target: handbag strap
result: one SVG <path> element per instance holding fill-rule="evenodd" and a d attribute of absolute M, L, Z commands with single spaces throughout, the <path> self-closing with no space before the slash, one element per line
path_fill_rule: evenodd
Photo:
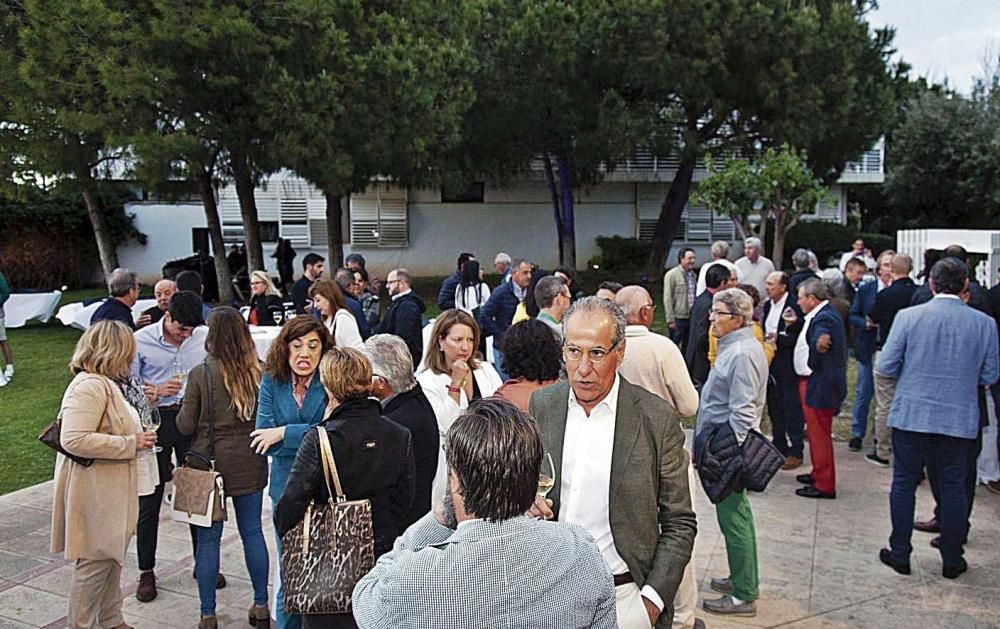
<path fill-rule="evenodd" d="M 337 503 L 341 503 L 346 501 L 346 497 L 343 492 L 334 456 L 327 432 L 324 427 L 321 425 L 316 427 L 319 433 L 319 441 L 324 470 L 324 479 L 332 501 L 335 495 Z M 332 477 L 333 484 L 336 494 L 330 491 L 330 481 Z"/>
<path fill-rule="evenodd" d="M 206 357 L 203 361 L 204 372 L 206 384 L 207 396 L 206 406 L 201 410 L 208 413 L 209 443 L 208 446 L 208 457 L 211 465 L 211 469 L 214 470 L 215 459 L 214 454 L 215 431 L 214 424 L 214 415 L 212 411 L 213 405 L 212 379 L 209 364 Z"/>

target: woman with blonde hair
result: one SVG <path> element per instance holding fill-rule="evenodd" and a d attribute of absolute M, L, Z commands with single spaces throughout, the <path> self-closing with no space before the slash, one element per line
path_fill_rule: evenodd
<path fill-rule="evenodd" d="M 363 349 L 363 342 L 357 322 L 348 307 L 340 287 L 333 280 L 321 279 L 313 283 L 308 293 L 323 323 L 334 337 L 335 345 L 341 347 L 351 347 L 358 350 Z"/>
<path fill-rule="evenodd" d="M 269 561 L 261 524 L 263 490 L 267 483 L 267 460 L 251 448 L 251 432 L 255 429 L 256 409 L 261 377 L 261 372 L 253 342 L 246 324 L 239 312 L 229 306 L 212 309 L 208 322 L 208 334 L 205 342 L 206 360 L 189 372 L 184 400 L 176 421 L 179 433 L 195 436 L 190 451 L 214 460 L 214 469 L 222 475 L 225 493 L 232 500 L 246 564 L 253 589 L 253 601 L 249 611 L 249 621 L 259 629 L 268 629 L 270 622 L 267 600 L 267 588 Z M 200 629 L 216 629 L 216 584 L 219 571 L 219 559 L 223 522 L 219 521 L 208 527 L 198 527 L 195 563 L 201 607 Z M 205 469 L 205 465 L 192 458 L 188 462 L 193 468 Z"/>
<path fill-rule="evenodd" d="M 425 354 L 423 366 L 418 372 L 417 379 L 434 410 L 442 443 L 447 432 L 451 425 L 473 400 L 491 396 L 504 384 L 492 364 L 476 359 L 476 349 L 479 345 L 480 331 L 478 324 L 469 313 L 456 309 L 450 309 L 443 312 L 436 318 Z M 432 488 L 432 500 L 435 506 L 442 503 L 445 492 L 447 473 L 444 452 L 439 451 L 438 467 Z"/>
<path fill-rule="evenodd" d="M 277 290 L 268 274 L 260 270 L 251 272 L 249 281 L 251 296 L 248 303 L 249 309 L 247 322 L 252 325 L 263 326 L 274 326 L 279 325 L 281 318 L 276 321 L 273 313 L 277 313 L 283 318 L 283 306 L 281 294 Z"/>
<path fill-rule="evenodd" d="M 56 457 L 51 536 L 51 552 L 63 552 L 66 559 L 74 561 L 69 593 L 68 627 L 90 628 L 96 621 L 101 627 L 127 627 L 122 614 L 121 569 L 127 548 L 136 528 L 140 493 L 151 493 L 158 481 L 154 456 L 147 454 L 157 441 L 155 432 L 142 432 L 140 416 L 150 411 L 140 386 L 129 378 L 130 365 L 135 356 L 136 346 L 131 330 L 121 322 L 106 320 L 91 326 L 79 340 L 70 363 L 70 369 L 74 376 L 64 395 L 59 414 L 61 421 L 61 444 L 65 451 L 77 457 L 94 460 L 91 465 L 85 466 L 61 454 Z"/>
<path fill-rule="evenodd" d="M 371 397 L 372 369 L 364 355 L 354 349 L 335 347 L 326 353 L 320 365 L 320 376 L 329 400 L 321 427 L 327 433 L 346 500 L 371 500 L 375 559 L 390 550 L 396 538 L 403 532 L 414 495 L 414 461 L 409 430 L 383 416 L 380 402 Z M 303 519 L 310 500 L 320 504 L 330 499 L 324 479 L 317 428 L 307 432 L 303 438 L 282 496 L 275 509 L 275 524 L 279 536 L 283 536 Z M 340 614 L 302 616 L 304 627 L 357 627 L 351 612 Z"/>

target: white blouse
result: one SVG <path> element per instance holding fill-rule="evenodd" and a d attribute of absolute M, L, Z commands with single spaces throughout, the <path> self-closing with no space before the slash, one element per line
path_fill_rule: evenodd
<path fill-rule="evenodd" d="M 460 285 L 456 287 L 455 300 L 455 307 L 472 315 L 473 310 L 480 307 L 487 302 L 491 294 L 491 289 L 485 282 L 481 282 L 478 286 L 468 286 L 464 288 Z M 463 289 L 464 291 L 464 302 L 463 299 Z"/>
<path fill-rule="evenodd" d="M 341 347 L 348 347 L 356 349 L 360 351 L 364 346 L 357 323 L 353 315 L 347 309 L 338 309 L 333 318 L 327 326 L 328 330 L 333 334 L 336 346 Z"/>

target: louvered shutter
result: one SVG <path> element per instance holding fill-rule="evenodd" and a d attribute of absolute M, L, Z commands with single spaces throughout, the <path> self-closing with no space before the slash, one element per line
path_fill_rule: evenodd
<path fill-rule="evenodd" d="M 406 190 L 401 188 L 379 184 L 369 188 L 363 193 L 352 195 L 350 199 L 350 225 L 351 241 L 354 246 L 361 246 L 385 248 L 400 248 L 408 246 L 408 216 Z"/>

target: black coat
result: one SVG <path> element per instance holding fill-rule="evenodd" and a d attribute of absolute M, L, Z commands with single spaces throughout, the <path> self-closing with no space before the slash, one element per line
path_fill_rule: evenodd
<path fill-rule="evenodd" d="M 799 269 L 792 274 L 789 279 L 789 292 L 797 296 L 797 290 L 800 283 L 808 279 L 819 279 L 815 272 L 810 269 Z"/>
<path fill-rule="evenodd" d="M 706 289 L 696 299 L 691 309 L 690 314 L 685 360 L 690 375 L 695 386 L 699 389 L 706 382 L 710 369 L 710 364 L 708 359 L 709 339 L 709 315 L 712 305 L 713 295 Z"/>
<path fill-rule="evenodd" d="M 348 500 L 370 499 L 372 505 L 375 558 L 391 549 L 393 542 L 405 529 L 404 523 L 412 505 L 414 490 L 414 463 L 410 431 L 382 415 L 381 405 L 372 398 L 346 400 L 320 425 L 327 430 L 344 493 Z M 326 502 L 329 497 L 324 479 L 317 432 L 313 428 L 304 435 L 282 495 L 275 509 L 274 519 L 279 535 L 283 535 L 303 519 L 309 501 Z"/>
<path fill-rule="evenodd" d="M 426 309 L 424 303 L 415 293 L 411 292 L 401 297 L 392 300 L 380 324 L 373 329 L 374 334 L 384 333 L 393 334 L 400 337 L 406 344 L 410 352 L 414 367 L 418 367 L 423 351 L 422 328 L 422 314 Z"/>
<path fill-rule="evenodd" d="M 969 290 L 970 296 L 968 304 L 975 309 L 992 317 L 995 316 L 987 291 L 975 280 L 970 280 L 969 285 Z M 928 281 L 916 289 L 911 300 L 911 305 L 919 305 L 930 301 L 933 297 Z"/>
<path fill-rule="evenodd" d="M 719 424 L 709 424 L 696 436 L 694 448 L 696 464 L 699 478 L 706 493 L 712 503 L 717 504 L 733 493 L 744 489 L 743 475 L 744 471 L 744 462 L 740 446 L 729 422 Z"/>
<path fill-rule="evenodd" d="M 404 520 L 404 529 L 431 510 L 431 488 L 438 464 L 440 436 L 435 412 L 418 383 L 409 391 L 396 395 L 388 401 L 383 408 L 383 414 L 408 429 L 412 437 L 412 444 L 415 466 L 415 488 L 413 504 L 408 517 Z"/>
<path fill-rule="evenodd" d="M 257 326 L 276 326 L 272 314 L 275 311 L 283 313 L 283 303 L 281 298 L 275 295 L 253 295 L 248 304 L 250 308 L 256 311 Z"/>
<path fill-rule="evenodd" d="M 776 342 L 776 353 L 770 365 L 770 372 L 775 378 L 788 382 L 797 382 L 798 377 L 794 369 L 794 348 L 804 323 L 804 316 L 799 307 L 795 294 L 789 292 L 785 304 L 786 308 L 791 307 L 795 312 L 797 319 L 791 326 L 787 325 L 783 318 L 779 318 Z M 767 321 L 772 305 L 771 300 L 766 298 L 763 308 L 763 321 Z"/>
<path fill-rule="evenodd" d="M 131 308 L 115 298 L 110 297 L 99 307 L 93 312 L 91 320 L 91 325 L 103 320 L 112 320 L 119 321 L 125 324 L 132 330 L 136 329 L 135 323 L 132 316 Z"/>
<path fill-rule="evenodd" d="M 894 318 L 900 310 L 910 306 L 914 295 L 918 287 L 913 280 L 908 278 L 895 279 L 893 283 L 877 294 L 874 306 L 868 316 L 878 325 L 876 347 L 881 349 L 889 335 Z"/>

